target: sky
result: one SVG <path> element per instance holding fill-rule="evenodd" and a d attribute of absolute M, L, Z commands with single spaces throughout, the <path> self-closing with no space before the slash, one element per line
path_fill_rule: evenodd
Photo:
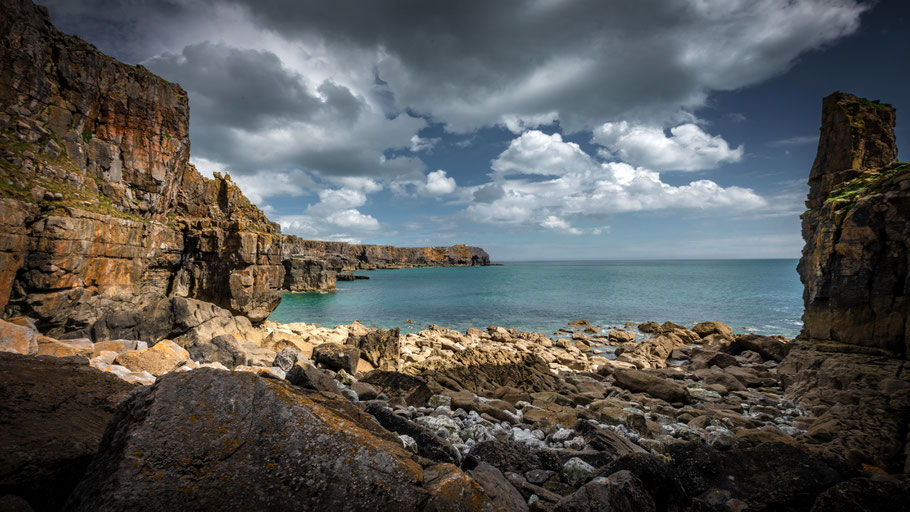
<path fill-rule="evenodd" d="M 126 63 L 139 64 L 188 90 L 190 105 L 191 160 L 204 175 L 225 171 L 286 232 L 306 238 L 410 246 L 466 244 L 484 247 L 495 261 L 526 260 L 706 258 L 798 258 L 801 251 L 800 220 L 817 143 L 822 98 L 838 89 L 890 103 L 898 109 L 898 147 L 910 148 L 910 130 L 906 129 L 910 3 L 903 0 L 563 0 L 503 1 L 208 0 L 42 0 L 59 30 L 79 36 Z"/>

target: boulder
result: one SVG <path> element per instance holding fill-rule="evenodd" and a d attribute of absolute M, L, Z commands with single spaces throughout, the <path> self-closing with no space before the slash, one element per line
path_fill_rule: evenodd
<path fill-rule="evenodd" d="M 30 328 L 14 324 L 0 320 L 0 352 L 7 352 L 16 353 L 22 355 L 33 355 L 38 353 L 38 344 L 36 338 L 36 332 Z"/>
<path fill-rule="evenodd" d="M 843 479 L 850 468 L 835 465 L 794 445 L 777 443 L 769 443 L 753 448 L 718 451 L 700 442 L 671 444 L 667 448 L 667 455 L 671 457 L 673 466 L 687 495 L 694 497 L 696 502 L 703 506 L 716 500 L 718 496 L 723 496 L 724 501 L 731 499 L 740 500 L 748 509 L 765 510 L 806 510 L 811 507 L 817 495 Z"/>
<path fill-rule="evenodd" d="M 134 394 L 120 406 L 88 471 L 68 501 L 67 508 L 74 511 L 212 509 L 398 510 L 445 506 L 458 510 L 481 510 L 492 505 L 476 483 L 455 467 L 434 465 L 404 450 L 397 437 L 378 426 L 372 418 L 343 400 L 299 389 L 287 383 L 242 372 L 230 373 L 206 368 L 190 372 L 169 374 Z"/>
<path fill-rule="evenodd" d="M 639 453 L 647 453 L 646 450 L 625 437 L 613 431 L 604 429 L 599 427 L 591 421 L 581 420 L 575 426 L 575 430 L 583 436 L 588 445 L 592 448 L 601 452 L 607 453 L 613 458 L 619 458 L 630 454 Z"/>
<path fill-rule="evenodd" d="M 121 365 L 135 372 L 141 372 L 145 371 L 155 376 L 160 376 L 175 369 L 182 364 L 189 360 L 189 352 L 172 341 L 164 340 L 147 349 L 121 353 L 114 359 L 114 364 Z"/>
<path fill-rule="evenodd" d="M 278 367 L 287 372 L 291 369 L 298 360 L 304 360 L 302 354 L 296 348 L 287 347 L 280 351 L 275 357 L 272 366 Z"/>
<path fill-rule="evenodd" d="M 718 321 L 708 321 L 696 324 L 692 329 L 692 331 L 702 338 L 706 337 L 713 334 L 717 334 L 724 337 L 733 337 L 733 330 L 725 323 Z"/>
<path fill-rule="evenodd" d="M 380 329 L 361 335 L 350 334 L 345 344 L 352 345 L 360 350 L 360 356 L 368 362 L 375 368 L 382 370 L 393 371 L 399 370 L 400 337 L 398 328 L 387 330 Z"/>
<path fill-rule="evenodd" d="M 628 471 L 636 476 L 642 483 L 644 488 L 650 495 L 654 501 L 657 512 L 675 512 L 687 510 L 688 499 L 677 475 L 674 470 L 663 458 L 647 453 L 631 453 L 620 458 L 603 467 L 599 468 L 594 477 L 607 477 L 619 471 Z"/>
<path fill-rule="evenodd" d="M 321 366 L 334 371 L 344 370 L 352 374 L 356 372 L 357 364 L 360 357 L 360 350 L 354 346 L 334 343 L 324 343 L 313 348 L 313 360 Z"/>
<path fill-rule="evenodd" d="M 244 342 L 241 348 L 245 365 L 252 366 L 270 366 L 277 354 L 275 351 L 260 346 L 254 342 L 250 341 Z"/>
<path fill-rule="evenodd" d="M 601 477 L 596 479 L 578 489 L 575 493 L 560 500 L 554 508 L 554 512 L 597 512 L 601 511 L 620 512 L 652 512 L 656 510 L 653 499 L 646 491 L 641 481 L 629 471 L 619 471 L 605 478 Z"/>
<path fill-rule="evenodd" d="M 481 462 L 485 462 L 504 472 L 525 473 L 531 470 L 539 469 L 560 470 L 561 466 L 557 458 L 541 458 L 542 452 L 535 452 L 524 445 L 513 441 L 503 440 L 491 440 L 477 443 L 471 450 L 461 465 L 463 469 L 472 469 Z"/>
<path fill-rule="evenodd" d="M 91 357 L 94 352 L 94 347 L 92 342 L 86 338 L 82 338 L 63 340 L 58 340 L 44 336 L 38 335 L 36 339 L 38 343 L 38 355 L 47 355 L 57 357 L 82 356 Z"/>
<path fill-rule="evenodd" d="M 289 383 L 302 388 L 334 393 L 339 393 L 338 387 L 333 379 L 323 371 L 304 361 L 298 361 L 288 370 L 285 378 Z"/>
<path fill-rule="evenodd" d="M 184 346 L 192 359 L 199 362 L 208 363 L 218 362 L 229 368 L 248 363 L 248 358 L 244 348 L 244 342 L 237 333 L 219 335 L 207 340 L 199 338 L 194 339 Z"/>
<path fill-rule="evenodd" d="M 528 511 L 528 506 L 521 494 L 498 469 L 486 463 L 481 462 L 475 468 L 468 472 L 480 485 L 491 499 L 496 507 L 504 511 L 508 511 L 523 512 Z"/>
<path fill-rule="evenodd" d="M 361 377 L 360 381 L 374 386 L 379 392 L 389 397 L 390 402 L 399 402 L 409 406 L 422 407 L 426 405 L 429 399 L 433 394 L 426 382 L 421 378 L 396 372 L 374 370 Z"/>
<path fill-rule="evenodd" d="M 609 333 L 609 341 L 615 343 L 630 343 L 636 341 L 636 334 L 633 332 L 621 330 L 610 330 Z"/>
<path fill-rule="evenodd" d="M 785 358 L 790 349 L 791 345 L 783 342 L 778 338 L 753 334 L 745 334 L 736 336 L 735 343 L 742 350 L 749 350 L 758 353 L 765 359 L 770 359 L 779 362 Z"/>
<path fill-rule="evenodd" d="M 25 499 L 36 510 L 60 510 L 69 494 L 78 482 L 99 446 L 106 426 L 112 417 L 117 405 L 135 386 L 112 375 L 103 373 L 87 365 L 82 357 L 38 357 L 0 353 L 0 448 L 0 495 L 15 494 Z"/>
<path fill-rule="evenodd" d="M 679 402 L 686 403 L 690 402 L 690 396 L 686 388 L 682 385 L 667 379 L 662 378 L 640 370 L 626 369 L 616 369 L 612 374 L 616 381 L 617 385 L 634 392 L 642 392 L 671 403 Z"/>

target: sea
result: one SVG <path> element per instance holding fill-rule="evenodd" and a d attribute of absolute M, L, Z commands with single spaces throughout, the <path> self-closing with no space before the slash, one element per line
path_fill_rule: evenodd
<path fill-rule="evenodd" d="M 330 327 L 360 320 L 363 324 L 412 332 L 435 324 L 463 331 L 470 327 L 484 328 L 493 325 L 551 334 L 574 320 L 586 320 L 601 330 L 632 323 L 669 321 L 689 326 L 701 321 L 721 320 L 736 331 L 795 337 L 802 327 L 802 286 L 796 271 L 797 259 L 762 259 L 758 260 L 540 261 L 504 262 L 499 266 L 391 269 L 359 272 L 370 279 L 338 283 L 338 290 L 326 292 L 287 293 L 269 319 L 284 323 L 305 322 Z"/>

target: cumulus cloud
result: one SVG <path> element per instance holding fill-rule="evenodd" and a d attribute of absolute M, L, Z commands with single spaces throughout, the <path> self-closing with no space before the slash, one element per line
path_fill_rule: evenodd
<path fill-rule="evenodd" d="M 549 215 L 539 224 L 544 228 L 568 234 L 577 235 L 583 234 L 581 230 L 573 227 L 566 221 L 554 215 Z"/>
<path fill-rule="evenodd" d="M 426 192 L 432 196 L 449 194 L 455 191 L 457 187 L 455 179 L 447 176 L 446 170 L 437 170 L 427 174 L 425 189 Z"/>
<path fill-rule="evenodd" d="M 663 182 L 658 172 L 621 162 L 597 162 L 576 144 L 563 141 L 559 134 L 548 135 L 538 131 L 528 131 L 512 141 L 509 146 L 492 164 L 494 182 L 473 188 L 473 201 L 465 208 L 469 217 L 478 222 L 519 226 L 536 226 L 578 235 L 585 231 L 574 224 L 573 219 L 581 221 L 601 219 L 615 213 L 638 211 L 681 210 L 696 212 L 722 212 L 736 214 L 768 208 L 768 201 L 750 189 L 739 187 L 722 187 L 711 180 L 697 180 L 686 185 L 674 186 Z M 602 225 L 590 229 L 591 234 L 603 232 Z"/>
<path fill-rule="evenodd" d="M 615 123 L 605 123 L 593 130 L 593 142 L 604 146 L 609 151 L 603 156 L 612 156 L 631 164 L 664 170 L 674 170 L 691 171 L 715 168 L 721 164 L 741 161 L 744 151 L 743 146 L 732 148 L 721 136 L 712 136 L 706 133 L 697 125 L 689 123 L 670 128 L 670 137 L 660 127 L 634 126 L 625 121 Z"/>

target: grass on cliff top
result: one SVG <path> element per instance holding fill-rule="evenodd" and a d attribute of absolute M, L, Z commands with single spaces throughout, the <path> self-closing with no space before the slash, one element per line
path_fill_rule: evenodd
<path fill-rule="evenodd" d="M 899 163 L 880 169 L 867 171 L 858 177 L 841 185 L 832 191 L 825 203 L 839 203 L 838 208 L 852 208 L 861 197 L 866 196 L 884 191 L 894 179 L 910 172 L 910 163 Z"/>

